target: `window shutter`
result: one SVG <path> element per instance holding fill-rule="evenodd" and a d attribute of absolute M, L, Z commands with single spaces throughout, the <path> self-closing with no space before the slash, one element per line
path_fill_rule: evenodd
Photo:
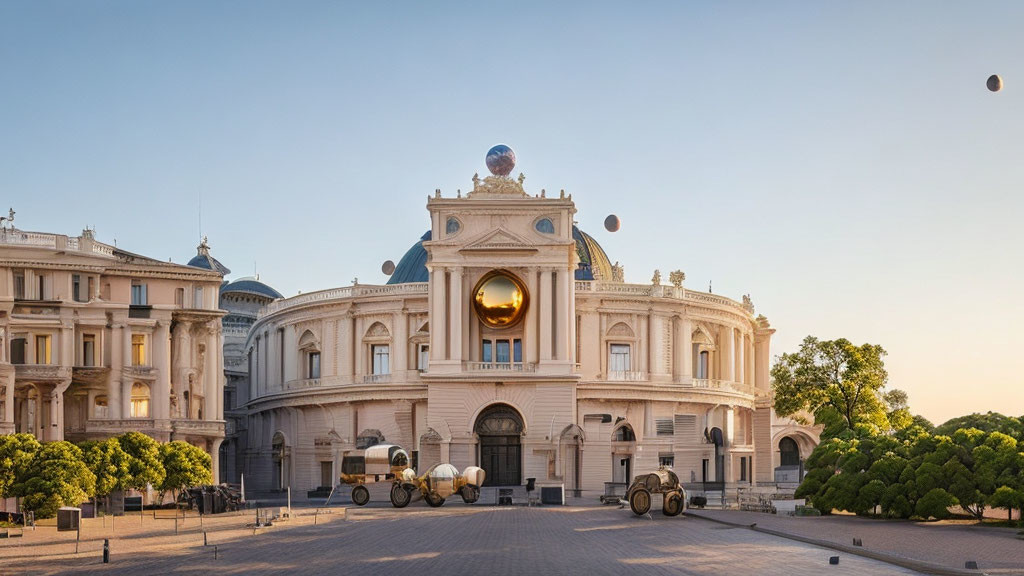
<path fill-rule="evenodd" d="M 675 417 L 675 433 L 682 442 L 696 442 L 696 415 L 688 414 L 677 414 Z"/>
<path fill-rule="evenodd" d="M 657 436 L 670 436 L 674 435 L 674 427 L 672 419 L 656 419 L 656 432 Z"/>

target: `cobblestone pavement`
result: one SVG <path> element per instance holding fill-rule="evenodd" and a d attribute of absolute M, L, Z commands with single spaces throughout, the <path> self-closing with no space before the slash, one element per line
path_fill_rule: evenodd
<path fill-rule="evenodd" d="M 853 538 L 861 538 L 865 550 L 884 553 L 948 568 L 964 568 L 966 560 L 976 561 L 980 569 L 991 574 L 1024 574 L 1024 540 L 1017 538 L 1018 529 L 986 527 L 960 523 L 938 523 L 867 519 L 852 516 L 792 517 L 752 512 L 707 510 L 688 510 L 692 514 L 743 525 L 756 523 L 757 527 L 843 545 L 852 545 Z"/>
<path fill-rule="evenodd" d="M 312 510 L 302 510 L 294 519 L 255 531 L 245 526 L 251 515 L 218 516 L 204 521 L 209 546 L 204 546 L 197 518 L 189 518 L 176 536 L 172 519 L 119 518 L 113 531 L 98 520 L 85 520 L 79 554 L 74 554 L 75 534 L 44 526 L 20 539 L 0 540 L 0 574 L 112 573 L 125 574 L 320 574 L 352 571 L 377 574 L 585 574 L 589 576 L 629 574 L 673 575 L 678 574 L 768 574 L 807 575 L 914 574 L 906 569 L 765 534 L 686 517 L 667 518 L 657 512 L 642 519 L 619 507 L 508 508 L 453 506 L 432 510 L 419 503 L 401 511 L 381 506 L 320 514 L 314 527 Z M 100 564 L 103 537 L 111 538 L 111 564 Z M 839 566 L 828 565 L 829 556 L 841 555 Z"/>

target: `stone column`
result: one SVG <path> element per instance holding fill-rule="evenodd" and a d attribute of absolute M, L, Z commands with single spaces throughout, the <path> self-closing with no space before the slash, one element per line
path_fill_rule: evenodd
<path fill-rule="evenodd" d="M 171 392 L 176 398 L 176 407 L 170 418 L 188 417 L 184 414 L 185 404 L 182 393 L 188 384 L 187 373 L 191 355 L 190 336 L 191 323 L 178 320 L 173 329 L 171 348 L 172 368 L 171 374 L 172 388 Z M 256 376 L 251 374 L 250 379 Z"/>
<path fill-rule="evenodd" d="M 745 356 L 744 354 L 745 362 L 744 383 L 750 385 L 754 385 L 754 369 L 755 359 L 753 349 L 753 342 L 751 336 L 744 336 Z"/>
<path fill-rule="evenodd" d="M 527 273 L 526 281 L 527 289 L 531 299 L 528 305 L 526 312 L 524 331 L 524 353 L 524 363 L 536 363 L 538 360 L 538 334 L 537 330 L 539 314 L 540 293 L 538 289 L 537 274 L 537 270 L 531 267 Z M 472 346 L 479 347 L 479 342 L 474 342 Z"/>
<path fill-rule="evenodd" d="M 649 311 L 648 318 L 648 362 L 649 372 L 651 376 L 662 373 L 662 369 L 659 360 L 662 336 L 661 325 L 662 318 L 657 315 L 652 311 Z"/>
<path fill-rule="evenodd" d="M 217 340 L 214 327 L 207 324 L 204 328 L 206 332 L 204 339 L 206 347 L 203 370 L 203 387 L 204 403 L 203 410 L 204 416 L 203 420 L 217 420 L 217 397 L 218 389 L 217 358 L 222 352 L 217 346 Z"/>
<path fill-rule="evenodd" d="M 208 441 L 211 458 L 211 464 L 212 482 L 215 486 L 220 483 L 220 448 L 224 440 L 223 438 L 216 438 Z"/>
<path fill-rule="evenodd" d="M 215 420 L 224 420 L 224 391 L 225 381 L 223 349 L 223 334 L 222 327 L 219 320 L 214 321 L 215 361 L 216 371 L 215 369 L 216 378 L 214 382 L 216 390 L 216 409 Z"/>
<path fill-rule="evenodd" d="M 153 360 L 152 364 L 156 371 L 156 378 L 153 392 L 151 396 L 152 414 L 154 419 L 165 420 L 170 418 L 171 374 L 169 327 L 169 321 L 159 321 L 154 330 L 152 340 Z"/>
<path fill-rule="evenodd" d="M 9 424 L 13 432 L 14 414 L 14 399 L 15 377 L 15 368 L 10 365 L 0 366 L 0 384 L 4 389 L 4 400 L 5 404 L 4 409 L 3 421 Z"/>
<path fill-rule="evenodd" d="M 58 362 L 59 365 L 68 367 L 76 365 L 75 343 L 74 332 L 74 324 L 70 322 L 64 322 L 61 327 L 60 336 Z"/>
<path fill-rule="evenodd" d="M 690 319 L 685 317 L 679 317 L 676 322 L 675 354 L 677 359 L 675 364 L 679 371 L 676 381 L 687 382 L 691 381 L 693 376 L 692 357 L 692 325 Z"/>
<path fill-rule="evenodd" d="M 552 273 L 550 269 L 545 269 L 540 272 L 540 283 L 537 297 L 539 308 L 539 358 L 541 362 L 552 360 L 552 332 L 554 328 L 552 325 Z"/>
<path fill-rule="evenodd" d="M 737 382 L 743 382 L 746 370 L 745 363 L 745 348 L 743 336 L 739 331 L 736 332 L 738 344 L 735 349 L 736 360 L 735 365 L 735 372 L 734 377 Z"/>
<path fill-rule="evenodd" d="M 756 388 L 763 391 L 768 392 L 771 386 L 770 381 L 769 365 L 770 359 L 770 343 L 771 337 L 775 330 L 771 328 L 767 319 L 759 319 L 759 326 L 755 332 L 754 349 L 755 347 L 755 369 L 754 376 Z"/>
<path fill-rule="evenodd" d="M 394 349 L 394 364 L 392 368 L 392 372 L 396 377 L 400 376 L 404 378 L 404 374 L 408 369 L 408 337 L 407 335 L 408 323 L 405 313 L 397 312 L 392 315 L 392 322 L 394 337 L 393 347 Z"/>
<path fill-rule="evenodd" d="M 720 369 L 719 380 L 732 381 L 734 377 L 733 345 L 734 343 L 733 328 L 726 326 L 721 326 L 719 333 L 719 343 L 718 350 L 720 354 Z"/>
<path fill-rule="evenodd" d="M 447 357 L 447 348 L 446 317 L 445 312 L 447 295 L 445 289 L 445 270 L 441 267 L 434 267 L 430 273 L 430 330 L 430 348 L 429 352 L 431 361 L 444 361 Z"/>
<path fill-rule="evenodd" d="M 121 343 L 122 357 L 124 368 L 122 371 L 121 394 L 121 417 L 126 419 L 131 417 L 131 390 L 133 382 L 130 374 L 124 373 L 129 370 L 132 364 L 132 330 L 130 326 L 126 324 L 122 331 L 122 339 Z"/>
<path fill-rule="evenodd" d="M 340 359 L 339 366 L 339 375 L 350 377 L 354 375 L 354 361 L 353 346 L 355 326 L 355 319 L 347 312 L 343 319 L 339 324 L 339 342 L 337 348 L 337 353 Z"/>
<path fill-rule="evenodd" d="M 449 323 L 448 358 L 454 362 L 461 362 L 463 357 L 462 342 L 462 303 L 462 267 L 455 267 L 451 269 L 449 280 Z"/>
<path fill-rule="evenodd" d="M 555 360 L 569 361 L 571 355 L 569 351 L 575 346 L 571 338 L 570 324 L 575 321 L 570 322 L 570 315 L 571 311 L 569 303 L 570 290 L 568 273 L 564 270 L 559 270 L 553 279 L 557 302 L 556 319 Z"/>
<path fill-rule="evenodd" d="M 363 335 L 365 331 L 364 323 L 362 317 L 357 316 L 354 320 L 353 347 L 353 352 L 354 382 L 360 381 L 364 375 L 369 371 L 363 368 L 367 359 L 367 355 L 363 345 Z M 433 334 L 433 325 L 431 325 L 431 331 Z"/>
<path fill-rule="evenodd" d="M 109 418 L 114 419 L 123 418 L 121 397 L 122 381 L 122 370 L 124 363 L 122 356 L 123 348 L 120 344 L 119 338 L 123 338 L 123 327 L 115 327 L 108 330 L 110 337 L 104 344 L 109 346 L 111 354 L 110 371 L 107 382 L 108 410 Z"/>
<path fill-rule="evenodd" d="M 577 333 L 577 318 L 575 304 L 575 284 L 574 273 L 570 270 L 563 272 L 566 278 L 567 309 L 566 313 L 568 320 L 568 339 L 569 353 L 568 358 L 569 362 L 574 364 L 581 361 L 577 356 L 577 342 L 579 337 Z M 583 322 L 581 317 L 580 322 Z"/>

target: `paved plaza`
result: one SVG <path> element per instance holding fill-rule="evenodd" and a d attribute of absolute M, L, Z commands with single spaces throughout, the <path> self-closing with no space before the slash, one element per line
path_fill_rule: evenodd
<path fill-rule="evenodd" d="M 668 518 L 656 513 L 642 519 L 619 507 L 485 507 L 450 504 L 435 510 L 418 503 L 399 511 L 379 502 L 364 509 L 338 508 L 314 518 L 314 508 L 295 509 L 295 518 L 254 531 L 252 514 L 231 514 L 203 519 L 208 546 L 204 546 L 198 518 L 190 517 L 175 531 L 174 520 L 139 516 L 118 518 L 114 527 L 97 519 L 85 520 L 79 554 L 74 554 L 75 534 L 43 526 L 19 539 L 0 540 L 0 574 L 110 573 L 115 574 L 271 574 L 283 573 L 321 574 L 342 572 L 424 574 L 631 574 L 691 574 L 695 575 L 780 574 L 806 575 L 915 574 L 914 570 L 765 533 L 691 516 Z M 111 564 L 100 563 L 103 537 L 111 539 Z M 747 522 L 744 513 L 713 512 L 708 515 Z M 779 519 L 801 522 L 800 526 L 826 526 L 820 519 Z M 758 525 L 771 525 L 774 516 L 755 514 Z M 856 525 L 868 546 L 871 532 Z M 828 557 L 840 555 L 840 565 L 829 566 Z M 998 540 L 993 545 L 1024 544 L 1015 540 Z M 913 534 L 913 526 L 904 522 L 902 534 Z"/>

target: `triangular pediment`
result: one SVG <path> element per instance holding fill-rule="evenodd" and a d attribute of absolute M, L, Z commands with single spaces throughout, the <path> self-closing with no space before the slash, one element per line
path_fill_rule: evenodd
<path fill-rule="evenodd" d="M 537 247 L 522 237 L 502 227 L 500 227 L 482 235 L 468 243 L 460 250 L 479 251 L 536 251 Z"/>

